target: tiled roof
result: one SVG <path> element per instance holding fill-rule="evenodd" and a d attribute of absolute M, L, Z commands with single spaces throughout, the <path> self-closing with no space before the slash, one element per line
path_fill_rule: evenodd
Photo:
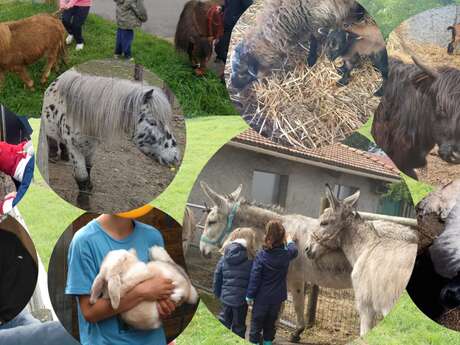
<path fill-rule="evenodd" d="M 374 175 L 395 179 L 399 179 L 399 171 L 390 159 L 374 154 L 350 147 L 340 143 L 317 149 L 307 149 L 299 147 L 286 146 L 278 144 L 264 137 L 251 129 L 249 129 L 232 139 L 233 142 L 245 144 L 288 155 L 333 166 Z"/>

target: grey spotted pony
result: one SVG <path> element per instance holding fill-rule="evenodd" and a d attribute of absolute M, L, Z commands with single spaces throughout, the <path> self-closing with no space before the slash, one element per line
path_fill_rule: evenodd
<path fill-rule="evenodd" d="M 92 189 L 91 176 L 91 170 L 96 147 L 101 141 L 111 143 L 126 134 L 140 151 L 163 165 L 178 165 L 180 154 L 176 140 L 171 130 L 172 110 L 167 98 L 160 88 L 122 79 L 86 75 L 71 69 L 63 74 L 51 84 L 45 93 L 42 115 L 43 122 L 48 144 L 49 160 L 53 161 L 59 159 L 70 160 L 73 167 L 74 175 L 80 191 L 77 201 L 79 205 L 87 203 L 87 198 Z"/>

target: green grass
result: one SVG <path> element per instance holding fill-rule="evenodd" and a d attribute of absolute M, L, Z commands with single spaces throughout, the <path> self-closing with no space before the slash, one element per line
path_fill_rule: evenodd
<path fill-rule="evenodd" d="M 178 99 L 184 113 L 188 117 L 231 114 L 237 114 L 229 98 L 225 86 L 213 72 L 208 72 L 205 77 L 196 77 L 185 56 L 177 54 L 173 46 L 168 42 L 141 31 L 137 29 L 133 46 L 133 54 L 137 63 L 141 64 L 156 74 L 167 83 Z M 86 42 L 84 51 L 75 52 L 74 46 L 69 49 L 69 67 L 91 60 L 109 58 L 113 57 L 116 27 L 113 23 L 94 15 L 90 15 L 84 27 L 84 34 Z M 46 88 L 38 84 L 34 93 L 24 89 L 22 82 L 16 75 L 8 73 L 4 87 L 0 92 L 0 101 L 13 111 L 38 117 L 41 113 L 42 95 Z M 41 12 L 53 12 L 54 8 L 47 5 L 16 1 L 6 4 L 0 2 L 0 21 L 20 19 Z M 28 68 L 35 82 L 39 83 L 41 73 L 43 66 L 43 60 Z M 54 73 L 50 76 L 50 81 L 56 78 L 58 74 Z M 62 68 L 60 72 L 64 72 L 65 68 Z"/>

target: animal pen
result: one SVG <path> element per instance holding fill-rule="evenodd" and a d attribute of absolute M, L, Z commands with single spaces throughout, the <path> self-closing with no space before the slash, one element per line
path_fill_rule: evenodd
<path fill-rule="evenodd" d="M 308 340 L 308 344 L 346 344 L 359 336 L 360 323 L 359 314 L 355 307 L 354 293 L 353 289 L 339 289 L 325 288 L 307 283 L 305 291 L 305 309 L 307 330 L 301 334 L 302 340 Z M 193 209 L 197 220 L 196 226 L 187 255 L 187 268 L 193 283 L 200 292 L 200 296 L 214 316 L 220 312 L 220 305 L 213 295 L 213 278 L 214 270 L 220 257 L 214 254 L 211 260 L 202 258 L 197 244 L 204 226 L 205 217 L 202 213 L 208 208 L 203 205 L 188 203 L 187 206 Z M 278 337 L 288 340 L 291 331 L 295 330 L 296 320 L 295 307 L 291 296 L 288 292 L 288 299 L 280 316 L 279 322 Z M 388 216 L 363 212 L 359 212 L 362 218 L 369 220 L 390 220 L 408 226 L 417 227 L 416 219 Z M 326 207 L 322 198 L 321 209 Z"/>

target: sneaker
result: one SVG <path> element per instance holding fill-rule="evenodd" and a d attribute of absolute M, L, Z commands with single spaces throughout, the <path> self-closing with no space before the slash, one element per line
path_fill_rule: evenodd
<path fill-rule="evenodd" d="M 82 42 L 81 44 L 77 44 L 75 49 L 78 51 L 82 50 L 84 48 L 84 44 Z"/>
<path fill-rule="evenodd" d="M 68 35 L 65 41 L 67 45 L 69 45 L 73 42 L 74 36 L 72 35 Z"/>

